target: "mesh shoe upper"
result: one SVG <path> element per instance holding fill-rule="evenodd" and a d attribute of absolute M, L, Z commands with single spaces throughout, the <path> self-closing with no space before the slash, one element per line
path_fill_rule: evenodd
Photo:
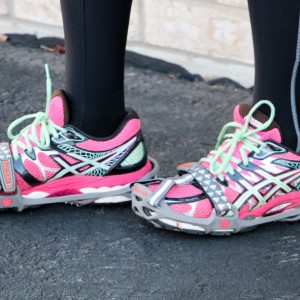
<path fill-rule="evenodd" d="M 128 180 L 136 180 L 139 178 L 130 178 L 131 173 L 144 167 L 148 164 L 146 150 L 141 132 L 141 124 L 137 114 L 132 109 L 128 109 L 128 112 L 124 119 L 113 135 L 104 139 L 97 139 L 86 135 L 68 124 L 69 119 L 69 115 L 67 102 L 62 91 L 56 91 L 53 96 L 48 106 L 46 114 L 40 113 L 30 116 L 35 118 L 32 124 L 28 126 L 18 134 L 13 136 L 13 140 L 11 144 L 11 150 L 13 154 L 17 181 L 18 185 L 23 191 L 52 180 L 63 178 L 73 175 L 91 177 L 107 176 L 108 177 L 113 175 L 128 174 Z M 8 131 L 12 133 L 12 128 Z M 147 170 L 151 166 L 147 166 Z"/>
<path fill-rule="evenodd" d="M 250 132 L 261 126 L 270 118 L 259 111 L 255 111 L 250 120 L 248 127 L 248 131 L 243 134 L 247 135 L 249 131 L 249 140 L 253 139 L 253 151 L 251 151 L 251 143 L 246 148 L 244 142 L 237 142 L 234 147 L 230 147 L 232 143 L 232 136 L 226 139 L 218 146 L 216 151 L 212 151 L 207 158 L 200 160 L 199 163 L 211 172 L 212 176 L 216 179 L 218 187 L 224 194 L 230 203 L 234 203 L 234 205 L 240 212 L 242 218 L 274 213 L 286 208 L 293 207 L 294 203 L 289 203 L 290 206 L 285 206 L 280 203 L 276 204 L 276 209 L 272 206 L 265 206 L 263 205 L 276 197 L 276 196 L 283 195 L 291 191 L 300 189 L 300 156 L 292 151 L 281 145 L 281 135 L 279 126 L 275 122 L 271 122 L 268 127 L 254 134 Z M 181 186 L 175 185 L 169 190 L 164 199 L 169 205 L 174 212 L 196 218 L 206 218 L 210 216 L 214 207 L 208 195 L 195 179 L 193 182 Z M 235 137 L 242 133 L 242 128 L 245 123 L 245 119 L 252 107 L 246 104 L 241 104 L 236 107 L 234 111 L 234 121 L 237 126 Z M 147 187 L 152 191 L 156 191 L 160 185 L 156 183 Z M 258 140 L 259 145 L 255 145 L 254 140 Z M 248 163 L 244 164 L 245 155 Z M 224 149 L 221 151 L 217 149 Z"/>

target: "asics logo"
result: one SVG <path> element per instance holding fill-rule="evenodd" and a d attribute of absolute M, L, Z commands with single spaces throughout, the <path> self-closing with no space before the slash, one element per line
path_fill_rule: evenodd
<path fill-rule="evenodd" d="M 281 171 L 280 173 L 273 175 L 264 170 L 262 167 L 256 166 L 256 168 L 248 171 L 253 173 L 259 176 L 258 180 L 254 183 L 249 182 L 246 180 L 247 176 L 245 176 L 241 173 L 242 178 L 236 182 L 246 190 L 235 200 L 234 205 L 239 209 L 247 202 L 251 201 L 253 197 L 258 201 L 258 205 L 263 205 L 269 199 L 277 193 L 286 193 L 291 192 L 294 188 L 290 185 L 300 178 L 300 169 L 294 169 L 286 171 Z M 291 168 L 291 165 L 285 160 L 280 160 L 281 162 L 286 161 L 283 165 L 288 168 Z"/>
<path fill-rule="evenodd" d="M 11 176 L 10 167 L 9 163 L 6 159 L 5 161 L 2 161 L 2 165 L 4 177 L 5 187 L 8 191 L 9 190 L 13 188 L 13 184 Z"/>
<path fill-rule="evenodd" d="M 55 176 L 54 178 L 59 178 L 69 173 L 77 175 L 104 176 L 123 159 L 128 152 L 136 144 L 137 137 L 135 137 L 130 140 L 124 144 L 118 147 L 111 150 L 100 152 L 93 152 L 78 148 L 72 145 L 66 144 L 62 144 L 58 145 L 58 148 L 77 161 L 77 163 L 71 164 L 64 160 L 60 155 L 52 156 L 52 157 L 62 168 Z"/>

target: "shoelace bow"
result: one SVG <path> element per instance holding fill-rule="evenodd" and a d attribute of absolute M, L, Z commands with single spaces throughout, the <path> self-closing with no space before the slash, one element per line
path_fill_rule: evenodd
<path fill-rule="evenodd" d="M 235 172 L 231 164 L 232 163 L 238 164 L 242 161 L 233 155 L 239 145 L 240 146 L 239 151 L 243 164 L 247 166 L 249 162 L 248 152 L 252 152 L 258 153 L 265 144 L 260 138 L 257 133 L 268 128 L 273 121 L 275 114 L 275 109 L 272 103 L 267 100 L 262 100 L 253 107 L 245 119 L 245 123 L 241 124 L 236 122 L 231 122 L 225 125 L 219 134 L 215 148 L 215 150 L 211 151 L 207 157 L 200 160 L 200 162 L 205 162 L 209 164 L 209 170 L 212 174 L 217 175 L 220 180 L 224 180 L 224 177 L 222 173 L 227 173 L 234 175 Z M 254 113 L 261 105 L 267 105 L 270 109 L 271 112 L 268 120 L 254 129 L 250 129 L 249 126 Z M 235 133 L 227 133 L 229 128 L 235 128 Z"/>
<path fill-rule="evenodd" d="M 46 64 L 45 66 L 46 78 L 47 98 L 46 111 L 28 115 L 20 118 L 11 123 L 7 131 L 8 138 L 11 139 L 12 152 L 15 159 L 18 159 L 19 155 L 18 147 L 31 153 L 33 149 L 32 143 L 36 145 L 41 149 L 45 150 L 49 148 L 51 140 L 50 135 L 57 136 L 59 130 L 60 132 L 63 128 L 55 124 L 49 119 L 48 115 L 49 105 L 51 100 L 52 88 L 49 66 Z M 34 119 L 32 123 L 21 130 L 18 134 L 14 134 L 13 131 L 16 127 L 25 121 L 30 119 Z M 19 140 L 23 137 L 23 141 Z"/>

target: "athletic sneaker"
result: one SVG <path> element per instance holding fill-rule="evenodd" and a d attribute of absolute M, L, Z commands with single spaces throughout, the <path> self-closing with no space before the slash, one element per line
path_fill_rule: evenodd
<path fill-rule="evenodd" d="M 74 203 L 81 205 L 92 203 L 115 203 L 131 200 L 130 187 L 131 183 L 138 180 L 148 180 L 154 177 L 158 170 L 157 162 L 148 157 L 141 129 L 141 125 L 138 115 L 132 109 L 128 109 L 126 115 L 114 133 L 107 138 L 98 139 L 87 135 L 76 128 L 68 124 L 69 117 L 67 100 L 63 91 L 55 91 L 51 100 L 51 83 L 48 69 L 46 65 L 48 98 L 46 112 L 41 112 L 23 117 L 13 122 L 8 129 L 8 137 L 12 139 L 10 143 L 0 143 L 0 208 L 15 208 L 20 211 L 27 207 L 31 206 L 61 202 L 66 203 Z M 13 134 L 14 128 L 29 119 L 33 119 L 32 123 L 23 129 L 17 134 Z"/>
<path fill-rule="evenodd" d="M 300 220 L 300 155 L 292 151 L 280 143 L 282 139 L 279 126 L 274 122 L 275 108 L 269 101 L 261 101 L 253 107 L 247 104 L 241 104 L 236 107 L 234 113 L 234 122 L 225 125 L 219 136 L 215 150 L 211 151 L 207 157 L 202 159 L 197 163 L 186 163 L 179 166 L 177 176 L 170 178 L 151 181 L 145 184 L 136 183 L 133 187 L 133 200 L 132 205 L 135 213 L 158 227 L 191 233 L 225 235 L 251 229 L 260 224 L 281 220 L 288 221 L 295 221 Z M 268 105 L 271 111 L 270 118 L 257 109 L 263 105 Z M 228 129 L 235 129 L 228 133 Z"/>

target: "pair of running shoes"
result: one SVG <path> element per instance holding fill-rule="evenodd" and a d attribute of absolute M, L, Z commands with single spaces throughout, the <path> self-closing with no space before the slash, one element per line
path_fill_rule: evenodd
<path fill-rule="evenodd" d="M 89 136 L 69 124 L 68 103 L 63 90 L 55 91 L 51 97 L 51 82 L 47 65 L 47 102 L 45 111 L 23 117 L 13 122 L 8 129 L 9 143 L 0 143 L 0 208 L 22 210 L 29 207 L 55 203 L 67 203 L 79 205 L 113 203 L 123 202 L 132 200 L 132 208 L 135 213 L 157 227 L 190 233 L 224 235 L 250 230 L 258 225 L 275 221 L 300 221 L 300 155 L 287 148 L 281 143 L 282 139 L 279 126 L 274 122 L 275 109 L 271 102 L 264 100 L 251 107 L 247 104 L 240 104 L 234 108 L 234 121 L 225 125 L 219 136 L 215 149 L 197 162 L 180 164 L 176 176 L 163 179 L 157 178 L 158 164 L 154 159 L 148 156 L 142 132 L 140 119 L 134 110 L 128 108 L 126 116 L 113 134 L 107 138 L 99 139 Z M 32 123 L 15 135 L 14 128 L 31 119 Z M 270 107 L 270 115 L 266 116 L 258 109 L 263 105 Z"/>

